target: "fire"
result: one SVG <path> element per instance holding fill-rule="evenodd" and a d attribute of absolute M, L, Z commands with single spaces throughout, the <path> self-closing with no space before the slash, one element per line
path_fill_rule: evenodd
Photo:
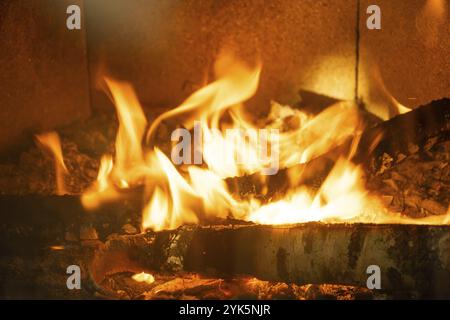
<path fill-rule="evenodd" d="M 54 158 L 54 162 L 56 179 L 56 193 L 59 195 L 63 195 L 67 193 L 65 188 L 64 177 L 68 171 L 66 166 L 64 162 L 60 140 L 59 136 L 55 131 L 39 134 L 35 136 L 39 146 L 44 150 L 50 152 Z"/>
<path fill-rule="evenodd" d="M 268 204 L 260 206 L 250 214 L 249 220 L 264 224 L 288 224 L 302 222 L 318 221 L 331 222 L 382 222 L 383 218 L 383 211 L 368 212 L 376 207 L 382 209 L 376 201 L 370 197 L 364 189 L 362 177 L 362 170 L 358 167 L 352 164 L 349 160 L 342 158 L 336 164 L 323 183 L 318 192 L 314 192 L 306 187 L 302 186 L 291 191 L 281 200 L 272 202 Z"/>
<path fill-rule="evenodd" d="M 111 91 L 116 107 L 119 120 L 119 126 L 115 145 L 116 149 L 114 170 L 113 174 L 120 178 L 118 180 L 123 186 L 128 186 L 128 182 L 134 180 L 133 176 L 140 166 L 144 164 L 143 160 L 142 139 L 147 125 L 147 121 L 142 109 L 133 89 L 129 84 L 115 81 L 106 77 L 105 81 Z"/>
<path fill-rule="evenodd" d="M 178 172 L 167 157 L 156 147 L 150 161 L 151 165 L 160 168 L 163 176 L 158 179 L 157 184 L 148 206 L 144 210 L 143 228 L 152 228 L 156 230 L 169 229 L 173 229 L 183 224 L 194 223 L 198 223 L 198 219 L 193 208 L 195 206 L 194 203 L 199 201 L 194 191 L 184 178 Z M 166 192 L 161 192 L 163 187 Z M 149 182 L 150 188 L 153 183 Z M 166 197 L 169 193 L 171 197 Z"/>
<path fill-rule="evenodd" d="M 194 93 L 189 97 L 178 107 L 160 115 L 152 124 L 147 134 L 148 140 L 151 140 L 156 128 L 163 120 L 182 114 L 185 116 L 180 120 L 186 129 L 191 129 L 195 120 L 199 120 L 203 122 L 209 121 L 213 128 L 217 128 L 220 115 L 228 108 L 238 105 L 253 96 L 258 86 L 261 69 L 259 65 L 251 70 L 230 55 L 223 53 L 218 59 L 215 66 L 215 72 L 219 79 L 204 87 Z"/>
<path fill-rule="evenodd" d="M 95 184 L 84 193 L 81 198 L 81 201 L 84 207 L 90 210 L 99 207 L 102 203 L 109 202 L 115 200 L 120 197 L 120 193 L 118 191 L 110 182 L 110 176 L 112 172 L 114 164 L 111 156 L 106 155 L 101 158 L 100 165 L 98 175 Z"/>
<path fill-rule="evenodd" d="M 142 139 L 147 125 L 147 121 L 142 109 L 133 89 L 129 84 L 106 78 L 105 81 L 111 92 L 116 108 L 119 121 L 119 125 L 115 147 L 115 159 L 110 155 L 106 155 L 102 158 L 96 184 L 83 194 L 82 199 L 83 205 L 88 209 L 93 209 L 105 202 L 113 201 L 121 196 L 119 190 L 129 188 L 131 184 L 138 183 L 140 178 L 144 176 L 139 172 L 142 170 L 147 170 L 144 160 L 142 145 Z"/>
<path fill-rule="evenodd" d="M 97 181 L 82 197 L 85 208 L 92 209 L 105 202 L 119 199 L 126 189 L 143 186 L 144 203 L 142 228 L 155 230 L 174 229 L 185 224 L 196 224 L 211 220 L 231 217 L 266 224 L 282 224 L 312 221 L 381 223 L 386 222 L 411 223 L 412 220 L 401 218 L 385 209 L 378 199 L 368 194 L 364 186 L 364 176 L 361 168 L 352 163 L 351 158 L 358 144 L 363 125 L 358 105 L 349 101 L 337 103 L 314 117 L 299 110 L 273 103 L 271 111 L 264 124 L 257 125 L 246 112 L 243 103 L 254 95 L 258 86 L 261 66 L 250 67 L 227 55 L 221 55 L 215 66 L 216 80 L 195 92 L 179 106 L 162 114 L 147 129 L 147 121 L 135 93 L 129 84 L 106 78 L 106 83 L 114 100 L 119 122 L 119 127 L 116 140 L 115 156 L 105 155 L 102 159 Z M 281 168 L 288 168 L 289 192 L 264 201 L 254 196 L 240 198 L 230 192 L 225 179 L 253 174 L 258 176 L 267 190 L 267 175 L 275 174 Z M 341 157 L 320 186 L 314 188 L 300 183 L 303 172 L 302 164 L 327 153 L 349 140 L 353 141 L 350 155 Z M 194 135 L 194 149 L 185 150 L 177 144 L 172 150 L 171 157 L 176 158 L 177 168 L 155 141 L 155 134 L 162 122 L 175 119 L 184 126 L 175 130 L 172 138 L 186 137 L 188 147 L 192 146 L 191 131 Z"/>
<path fill-rule="evenodd" d="M 379 67 L 374 61 L 370 65 L 366 65 L 364 70 L 365 78 L 361 89 L 364 93 L 369 111 L 385 121 L 399 114 L 403 114 L 412 110 L 400 103 L 390 92 L 386 86 Z"/>

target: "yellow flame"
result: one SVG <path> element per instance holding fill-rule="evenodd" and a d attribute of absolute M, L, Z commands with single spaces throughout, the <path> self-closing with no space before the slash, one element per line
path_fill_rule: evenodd
<path fill-rule="evenodd" d="M 161 187 L 156 187 L 149 203 L 144 210 L 144 217 L 142 225 L 144 229 L 151 228 L 155 230 L 170 229 L 174 229 L 183 224 L 198 223 L 198 219 L 196 214 L 191 208 L 198 200 L 194 191 L 182 176 L 178 172 L 167 157 L 157 148 L 155 148 L 154 155 L 150 161 L 152 166 L 156 166 L 160 169 L 164 176 L 155 183 L 163 184 L 169 186 L 164 189 L 168 192 L 162 192 Z"/>
<path fill-rule="evenodd" d="M 64 162 L 60 140 L 59 136 L 56 132 L 52 131 L 52 132 L 43 133 L 35 136 L 39 144 L 38 145 L 45 150 L 51 153 L 54 159 L 55 172 L 56 178 L 56 191 L 58 195 L 63 195 L 67 193 L 64 181 L 64 176 L 68 171 L 66 166 Z"/>
<path fill-rule="evenodd" d="M 198 196 L 202 198 L 204 211 L 207 216 L 213 216 L 221 218 L 226 218 L 233 209 L 234 217 L 240 217 L 245 207 L 246 206 L 241 204 L 230 195 L 227 189 L 226 183 L 222 180 L 223 179 L 212 171 L 200 169 L 191 165 L 188 170 L 192 187 Z"/>
<path fill-rule="evenodd" d="M 139 167 L 143 165 L 142 139 L 145 132 L 147 121 L 139 102 L 132 87 L 127 83 L 116 81 L 108 78 L 104 78 L 112 94 L 117 111 L 119 122 L 119 126 L 116 139 L 115 152 L 115 164 L 114 168 L 115 174 L 122 185 L 128 186 L 128 179 L 132 180 L 132 176 L 136 167 Z"/>
<path fill-rule="evenodd" d="M 450 205 L 449 205 L 446 216 L 445 217 L 443 221 L 443 224 L 450 224 Z"/>
<path fill-rule="evenodd" d="M 147 125 L 147 121 L 141 106 L 132 87 L 127 83 L 105 78 L 105 82 L 111 92 L 116 109 L 119 122 L 119 126 L 116 138 L 115 149 L 115 162 L 110 154 L 102 157 L 99 171 L 96 183 L 83 194 L 82 199 L 82 204 L 89 210 L 96 208 L 103 203 L 112 201 L 120 197 L 120 193 L 117 189 L 127 189 L 132 184 L 138 183 L 142 177 L 142 171 L 147 171 L 142 146 L 142 139 Z"/>
<path fill-rule="evenodd" d="M 192 128 L 194 120 L 200 120 L 204 121 L 210 117 L 216 120 L 221 111 L 244 101 L 254 95 L 258 86 L 261 69 L 259 65 L 255 68 L 249 68 L 237 60 L 227 53 L 225 53 L 219 56 L 215 66 L 216 75 L 220 76 L 219 79 L 204 87 L 195 92 L 189 97 L 178 107 L 162 114 L 151 124 L 147 134 L 147 137 L 150 141 L 157 127 L 163 120 L 182 114 L 184 115 L 181 123 L 188 129 Z"/>
<path fill-rule="evenodd" d="M 399 114 L 403 114 L 412 110 L 400 103 L 390 92 L 387 88 L 384 81 L 379 66 L 374 62 L 369 63 L 371 64 L 365 65 L 362 73 L 365 77 L 361 85 L 361 90 L 363 94 L 365 103 L 368 110 L 383 120 L 387 120 Z"/>
<path fill-rule="evenodd" d="M 166 222 L 166 218 L 169 207 L 168 199 L 163 191 L 159 188 L 155 188 L 154 192 L 148 205 L 144 210 L 143 215 L 143 220 L 142 225 L 143 229 L 154 229 L 157 231 L 161 229 L 165 226 Z"/>
<path fill-rule="evenodd" d="M 113 162 L 112 157 L 108 155 L 104 155 L 101 160 L 98 175 L 95 184 L 87 190 L 83 194 L 81 198 L 81 202 L 86 209 L 90 210 L 94 209 L 98 207 L 103 203 L 110 202 L 118 198 L 120 194 L 110 181 L 110 176 L 114 166 Z"/>
<path fill-rule="evenodd" d="M 359 222 L 373 222 L 373 216 L 366 216 L 369 207 L 373 207 L 373 199 L 370 199 L 364 190 L 361 179 L 362 173 L 360 169 L 347 160 L 341 159 L 336 164 L 316 194 L 306 187 L 301 187 L 294 190 L 281 200 L 260 206 L 252 212 L 249 218 L 252 221 L 264 224 L 283 224 L 314 221 L 342 222 L 356 220 Z"/>

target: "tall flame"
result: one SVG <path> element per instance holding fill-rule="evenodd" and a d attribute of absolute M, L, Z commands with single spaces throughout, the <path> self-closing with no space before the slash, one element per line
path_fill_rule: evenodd
<path fill-rule="evenodd" d="M 381 71 L 379 67 L 374 61 L 364 67 L 362 74 L 364 76 L 361 90 L 362 90 L 366 104 L 369 111 L 385 121 L 399 114 L 403 114 L 412 110 L 400 103 L 389 91 L 383 79 Z"/>
<path fill-rule="evenodd" d="M 105 202 L 111 201 L 121 196 L 117 189 L 130 187 L 130 183 L 138 183 L 142 176 L 142 172 L 147 170 L 144 160 L 142 145 L 142 140 L 148 123 L 132 87 L 127 83 L 105 78 L 105 82 L 111 91 L 116 108 L 119 122 L 119 126 L 116 138 L 115 151 L 115 159 L 110 155 L 106 155 L 102 158 L 96 184 L 83 194 L 82 198 L 82 202 L 85 207 L 89 209 L 95 208 Z"/>
<path fill-rule="evenodd" d="M 52 131 L 53 132 L 49 132 L 36 135 L 35 136 L 39 146 L 43 149 L 51 153 L 53 157 L 54 161 L 56 181 L 56 193 L 59 195 L 63 195 L 67 193 L 64 181 L 64 177 L 68 171 L 66 166 L 64 162 L 62 151 L 61 144 L 59 136 L 56 132 Z"/>
<path fill-rule="evenodd" d="M 195 92 L 189 97 L 178 107 L 160 115 L 152 124 L 147 134 L 150 141 L 158 125 L 164 120 L 181 114 L 185 115 L 180 122 L 188 129 L 192 128 L 194 120 L 206 121 L 210 116 L 215 126 L 217 126 L 218 117 L 223 110 L 230 107 L 238 104 L 248 99 L 254 95 L 258 86 L 261 67 L 250 69 L 227 53 L 223 53 L 218 59 L 215 66 L 215 72 L 219 79 Z"/>
<path fill-rule="evenodd" d="M 120 82 L 107 78 L 105 80 L 113 96 L 117 111 L 117 115 L 119 119 L 119 126 L 116 140 L 115 167 L 114 165 L 115 174 L 119 176 L 126 181 L 128 176 L 133 174 L 135 168 L 143 165 L 142 139 L 147 125 L 147 121 L 142 109 L 133 89 L 129 84 Z"/>

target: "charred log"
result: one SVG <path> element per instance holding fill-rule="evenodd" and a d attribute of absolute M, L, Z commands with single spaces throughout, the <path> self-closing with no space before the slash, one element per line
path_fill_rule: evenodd
<path fill-rule="evenodd" d="M 126 233 L 131 230 L 123 230 L 124 225 L 127 229 L 127 224 L 135 228 L 134 234 L 139 231 L 141 212 L 141 202 L 133 193 L 128 198 L 124 198 L 120 201 L 107 204 L 91 212 L 84 209 L 79 196 L 0 196 L 0 212 L 2 212 L 2 220 L 0 224 L 0 249 L 3 255 L 10 253 L 15 254 L 22 252 L 39 251 L 44 247 L 64 242 L 104 239 L 112 233 Z"/>
<path fill-rule="evenodd" d="M 442 143 L 450 140 L 450 99 L 444 98 L 420 107 L 405 114 L 399 115 L 364 131 L 360 138 L 357 151 L 352 160 L 357 164 L 361 164 L 369 175 L 376 173 L 386 162 L 382 159 L 386 154 L 393 158 L 406 156 L 417 151 L 422 154 L 434 152 L 430 148 L 436 143 Z M 320 186 L 338 158 L 343 155 L 349 155 L 352 141 L 348 142 L 304 164 L 299 164 L 294 167 L 282 169 L 275 175 L 266 177 L 265 183 L 269 187 L 263 198 L 270 199 L 279 193 L 283 194 L 289 186 L 287 176 L 290 170 L 300 172 L 302 178 L 298 180 L 298 184 L 306 184 L 316 187 Z M 226 180 L 230 189 L 244 197 L 248 194 L 254 195 L 260 195 L 262 190 L 261 177 L 258 173 L 246 176 L 230 178 Z M 430 141 L 435 141 L 431 146 Z"/>

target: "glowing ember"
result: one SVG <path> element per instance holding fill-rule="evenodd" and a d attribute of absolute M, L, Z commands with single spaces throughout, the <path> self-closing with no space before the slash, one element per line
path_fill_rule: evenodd
<path fill-rule="evenodd" d="M 132 279 L 138 282 L 144 282 L 148 284 L 152 284 L 155 280 L 154 276 L 150 274 L 143 272 L 136 274 L 132 276 Z"/>
<path fill-rule="evenodd" d="M 53 246 L 48 247 L 52 250 L 56 251 L 60 251 L 65 249 L 65 247 L 60 245 L 56 245 L 54 246 Z"/>

